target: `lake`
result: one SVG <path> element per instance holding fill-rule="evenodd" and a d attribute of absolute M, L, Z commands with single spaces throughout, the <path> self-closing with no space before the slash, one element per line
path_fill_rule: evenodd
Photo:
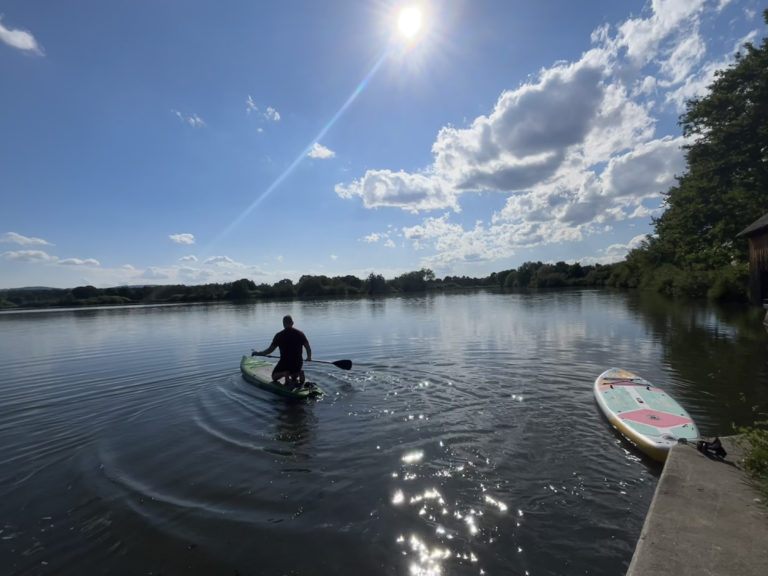
<path fill-rule="evenodd" d="M 628 566 L 661 470 L 618 437 L 600 414 L 592 395 L 593 380 L 608 366 L 630 369 L 665 389 L 690 412 L 705 437 L 731 434 L 733 425 L 753 422 L 752 405 L 768 405 L 768 339 L 759 309 L 723 309 L 630 293 L 585 290 L 532 294 L 479 293 L 359 300 L 168 306 L 10 312 L 0 314 L 0 574 L 326 575 L 330 574 L 497 575 L 623 574 Z M 307 375 L 328 393 L 320 400 L 296 404 L 247 384 L 238 372 L 241 355 L 267 346 L 287 312 L 308 335 L 316 360 L 352 359 L 350 372 L 320 363 L 306 364 Z"/>

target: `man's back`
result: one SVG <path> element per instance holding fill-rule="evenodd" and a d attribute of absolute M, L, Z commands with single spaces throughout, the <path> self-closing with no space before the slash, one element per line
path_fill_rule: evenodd
<path fill-rule="evenodd" d="M 305 334 L 301 331 L 291 326 L 286 328 L 280 332 L 276 334 L 273 343 L 276 344 L 280 351 L 280 357 L 291 364 L 302 358 L 302 347 L 307 341 Z"/>

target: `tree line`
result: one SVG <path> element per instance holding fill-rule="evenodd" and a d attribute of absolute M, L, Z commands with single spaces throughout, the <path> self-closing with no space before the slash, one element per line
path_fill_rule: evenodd
<path fill-rule="evenodd" d="M 246 277 L 230 283 L 215 283 L 189 286 L 185 285 L 128 286 L 100 288 L 88 285 L 69 289 L 43 288 L 27 288 L 0 290 L 0 308 L 67 307 L 76 306 L 181 303 L 335 297 L 370 297 L 436 291 L 449 291 L 481 288 L 520 289 L 553 288 L 571 286 L 605 286 L 615 265 L 580 266 L 580 264 L 527 262 L 517 269 L 504 271 L 481 278 L 462 276 L 447 276 L 438 280 L 431 269 L 424 268 L 387 279 L 381 274 L 372 273 L 364 279 L 349 275 L 344 276 L 304 275 L 296 282 L 286 278 L 273 284 L 257 284 Z"/>

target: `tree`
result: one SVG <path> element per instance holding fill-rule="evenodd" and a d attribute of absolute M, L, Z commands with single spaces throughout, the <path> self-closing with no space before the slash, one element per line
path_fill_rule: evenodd
<path fill-rule="evenodd" d="M 521 288 L 528 288 L 532 286 L 532 282 L 534 281 L 536 272 L 543 265 L 540 261 L 535 263 L 530 261 L 522 264 L 517 270 L 516 287 Z"/>
<path fill-rule="evenodd" d="M 227 298 L 234 300 L 239 300 L 251 298 L 251 291 L 256 289 L 255 284 L 250 280 L 244 278 L 232 283 L 230 289 L 227 294 Z"/>
<path fill-rule="evenodd" d="M 273 292 L 276 297 L 285 298 L 292 297 L 295 295 L 293 282 L 289 279 L 283 279 L 274 284 L 273 288 Z"/>
<path fill-rule="evenodd" d="M 83 300 L 97 297 L 99 294 L 99 290 L 90 284 L 86 286 L 80 286 L 72 289 L 72 294 L 75 298 L 79 300 Z"/>
<path fill-rule="evenodd" d="M 418 292 L 426 290 L 427 284 L 429 282 L 434 281 L 434 274 L 432 270 L 427 268 L 422 268 L 421 270 L 409 272 L 396 277 L 392 282 L 395 287 L 403 292 Z"/>
<path fill-rule="evenodd" d="M 764 213 L 768 207 L 768 38 L 764 38 L 759 49 L 747 42 L 742 53 L 736 53 L 734 65 L 718 72 L 706 96 L 689 101 L 680 121 L 685 136 L 694 140 L 686 148 L 687 172 L 678 178 L 678 184 L 665 193 L 666 210 L 654 223 L 660 249 L 672 256 L 672 263 L 681 268 L 692 270 L 711 270 L 727 265 L 734 260 L 746 261 L 747 257 L 747 241 L 735 239 L 738 232 Z M 763 14 L 768 25 L 768 9 Z"/>
<path fill-rule="evenodd" d="M 322 296 L 326 291 L 325 284 L 329 282 L 326 276 L 315 276 L 305 275 L 300 278 L 296 288 L 296 295 L 304 297 L 313 297 Z"/>
<path fill-rule="evenodd" d="M 367 293 L 372 296 L 377 296 L 387 294 L 388 288 L 385 278 L 381 275 L 372 273 L 368 277 L 365 289 Z"/>

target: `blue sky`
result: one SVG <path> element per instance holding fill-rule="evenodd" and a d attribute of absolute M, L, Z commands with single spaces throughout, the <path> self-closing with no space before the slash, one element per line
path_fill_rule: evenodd
<path fill-rule="evenodd" d="M 229 282 L 243 277 L 266 283 L 305 275 L 394 275 L 428 266 L 437 274 L 482 277 L 532 260 L 601 263 L 618 261 L 651 230 L 651 217 L 660 213 L 663 193 L 685 169 L 679 116 L 687 99 L 704 94 L 715 70 L 727 67 L 746 40 L 758 45 L 764 35 L 763 4 L 752 0 L 589 0 L 426 0 L 420 3 L 379 0 L 190 1 L 60 2 L 0 0 L 0 288 L 15 287 Z M 400 10 L 411 5 L 421 9 L 421 28 L 408 39 L 397 27 Z"/>

